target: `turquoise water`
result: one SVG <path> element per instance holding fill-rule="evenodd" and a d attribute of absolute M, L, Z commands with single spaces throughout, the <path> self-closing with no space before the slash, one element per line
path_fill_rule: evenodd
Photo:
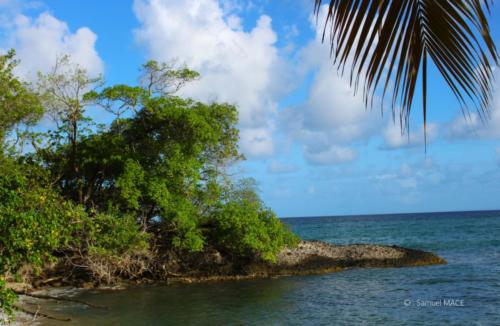
<path fill-rule="evenodd" d="M 206 284 L 142 287 L 121 291 L 86 291 L 77 293 L 76 298 L 111 307 L 109 310 L 100 310 L 77 305 L 55 304 L 44 307 L 56 315 L 71 316 L 73 324 L 86 325 L 373 325 L 500 325 L 500 212 L 465 212 L 461 213 L 442 213 L 286 219 L 286 223 L 304 239 L 316 239 L 334 243 L 370 243 L 393 244 L 436 252 L 448 261 L 447 265 L 412 268 L 360 269 L 325 275 Z M 47 325 L 56 323 L 44 321 Z"/>

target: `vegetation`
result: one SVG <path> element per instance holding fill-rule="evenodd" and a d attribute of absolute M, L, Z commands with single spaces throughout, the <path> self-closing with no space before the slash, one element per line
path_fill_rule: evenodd
<path fill-rule="evenodd" d="M 182 255 L 203 251 L 208 247 L 217 250 L 230 261 L 257 259 L 272 262 L 283 247 L 296 245 L 297 239 L 259 199 L 253 182 L 246 180 L 235 182 L 225 173 L 230 163 L 243 159 L 238 150 L 237 110 L 234 106 L 222 103 L 202 103 L 174 95 L 185 84 L 197 78 L 199 74 L 186 68 L 151 61 L 142 66 L 139 86 L 119 85 L 104 87 L 101 77 L 91 79 L 83 69 L 72 64 L 69 57 L 60 58 L 54 68 L 46 75 L 40 74 L 36 85 L 23 84 L 12 74 L 16 64 L 13 51 L 0 58 L 0 171 L 0 300 L 2 309 L 9 312 L 14 299 L 13 293 L 5 288 L 5 279 L 16 275 L 23 266 L 29 265 L 35 274 L 43 272 L 50 262 L 72 269 L 71 275 L 100 282 L 112 282 L 116 277 L 131 278 L 138 277 L 147 270 L 150 260 L 165 251 L 174 251 Z M 109 112 L 114 116 L 108 125 L 96 125 L 88 114 L 89 109 Z M 53 127 L 46 131 L 40 127 L 32 128 L 43 115 L 52 117 Z"/>

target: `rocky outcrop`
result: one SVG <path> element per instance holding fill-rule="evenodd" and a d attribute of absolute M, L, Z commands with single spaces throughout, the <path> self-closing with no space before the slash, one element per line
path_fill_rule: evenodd
<path fill-rule="evenodd" d="M 273 264 L 261 262 L 253 262 L 244 267 L 240 273 L 231 275 L 221 274 L 190 276 L 183 275 L 168 278 L 168 282 L 183 282 L 187 283 L 209 281 L 218 281 L 234 279 L 245 279 L 263 277 L 275 277 L 291 275 L 303 275 L 336 272 L 352 268 L 387 267 L 401 267 L 420 266 L 440 264 L 446 264 L 445 260 L 438 256 L 429 252 L 394 246 L 364 244 L 336 245 L 318 241 L 301 241 L 297 247 L 292 249 L 285 249 L 278 255 L 277 262 Z"/>
<path fill-rule="evenodd" d="M 446 261 L 433 253 L 395 246 L 373 245 L 368 244 L 334 245 L 317 241 L 302 241 L 297 248 L 284 250 L 279 254 L 277 264 L 269 267 L 271 274 L 301 274 L 318 273 L 341 270 L 348 268 L 365 267 L 400 267 L 419 266 L 439 264 L 444 264 Z"/>

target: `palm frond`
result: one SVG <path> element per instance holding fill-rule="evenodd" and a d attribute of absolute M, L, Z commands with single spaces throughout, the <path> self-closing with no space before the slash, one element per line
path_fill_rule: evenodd
<path fill-rule="evenodd" d="M 458 100 L 463 111 L 467 112 L 470 107 L 477 109 L 481 116 L 487 114 L 492 100 L 493 65 L 498 63 L 497 51 L 491 35 L 487 18 L 493 1 L 489 0 L 329 0 L 323 34 L 323 41 L 328 35 L 331 46 L 331 54 L 337 67 L 343 72 L 349 64 L 351 85 L 357 90 L 361 80 L 365 104 L 371 107 L 376 90 L 380 85 L 382 104 L 388 91 L 392 91 L 392 111 L 394 115 L 396 105 L 400 107 L 400 122 L 403 130 L 407 130 L 418 78 L 422 73 L 423 110 L 424 130 L 427 122 L 427 73 L 428 59 L 432 61 Z M 315 0 L 315 14 L 319 17 L 323 1 Z"/>

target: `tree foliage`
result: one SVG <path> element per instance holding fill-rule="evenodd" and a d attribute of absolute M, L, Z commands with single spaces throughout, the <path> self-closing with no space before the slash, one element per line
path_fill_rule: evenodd
<path fill-rule="evenodd" d="M 15 59 L 15 51 L 11 50 L 6 55 L 0 55 L 0 141 L 0 145 L 5 146 L 5 141 L 8 133 L 21 124 L 30 125 L 36 123 L 41 116 L 43 110 L 39 99 L 33 91 L 26 87 L 27 85 L 14 76 L 14 69 L 18 63 Z"/>
<path fill-rule="evenodd" d="M 258 259 L 273 261 L 282 247 L 294 245 L 298 240 L 260 200 L 252 182 L 234 183 L 226 173 L 228 165 L 243 158 L 238 149 L 237 109 L 232 105 L 221 103 L 204 103 L 175 96 L 175 92 L 186 83 L 198 79 L 198 73 L 182 67 L 150 61 L 142 67 L 139 85 L 116 85 L 101 87 L 101 78 L 90 78 L 82 68 L 71 64 L 69 57 L 58 59 L 55 68 L 45 75 L 40 74 L 35 88 L 21 82 L 11 73 L 15 63 L 12 52 L 1 60 L 0 83 L 13 86 L 1 90 L 0 133 L 4 136 L 18 124 L 33 124 L 44 113 L 54 118 L 55 128 L 36 135 L 41 141 L 35 142 L 32 151 L 1 151 L 0 165 L 0 276 L 13 275 L 25 263 L 42 269 L 45 262 L 61 257 L 68 259 L 68 264 L 88 269 L 93 276 L 112 280 L 112 273 L 128 275 L 112 264 L 123 264 L 124 258 L 149 253 L 151 244 L 158 246 L 155 250 L 172 250 L 185 253 L 201 251 L 207 246 L 217 249 L 230 259 Z M 116 117 L 108 126 L 98 127 L 86 113 L 90 106 L 113 113 Z M 0 281 L 0 301 L 6 311 L 12 304 L 12 293 L 6 290 L 3 277 Z M 13 110 L 17 104 L 22 111 Z M 94 263 L 100 270 L 92 270 Z"/>

